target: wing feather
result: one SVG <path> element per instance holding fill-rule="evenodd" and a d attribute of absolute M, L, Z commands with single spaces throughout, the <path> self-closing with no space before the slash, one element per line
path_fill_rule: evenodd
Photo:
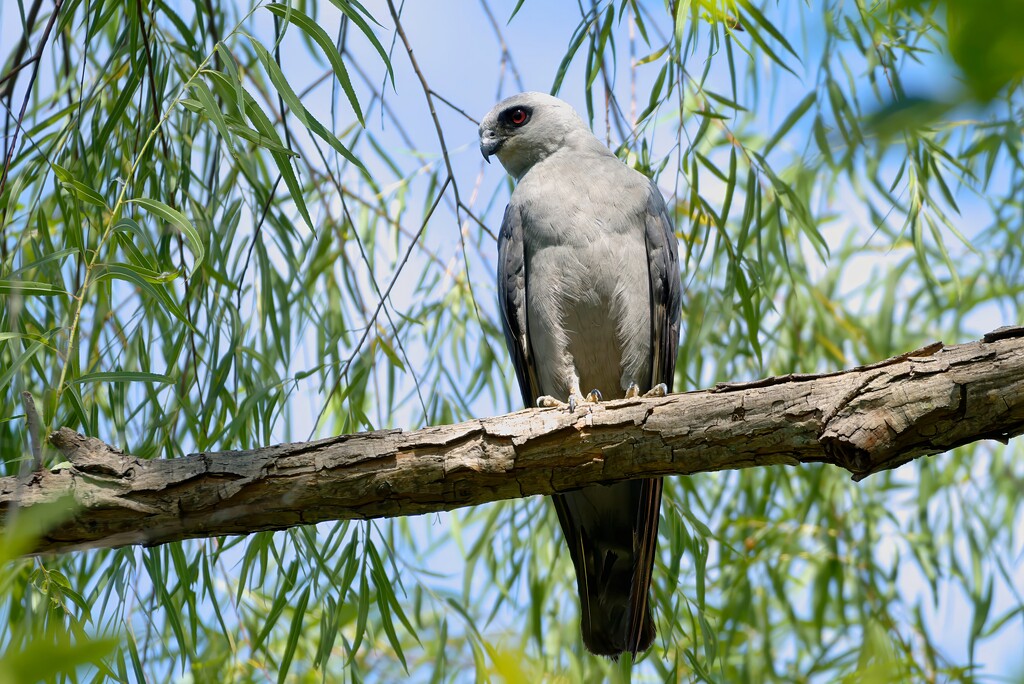
<path fill-rule="evenodd" d="M 663 198 L 656 184 L 651 181 L 645 223 L 645 240 L 648 260 L 651 333 L 651 377 L 648 389 L 662 382 L 672 392 L 681 318 L 681 288 L 678 257 L 678 241 Z M 628 648 L 634 654 L 649 647 L 654 635 L 649 612 L 648 601 L 658 534 L 663 483 L 661 477 L 641 480 L 640 502 L 636 522 L 636 551 L 634 561 L 635 572 L 630 594 L 630 610 L 627 635 Z"/>
<path fill-rule="evenodd" d="M 649 267 L 649 278 L 651 313 L 652 341 L 651 387 L 662 382 L 672 391 L 680 331 L 681 315 L 681 287 L 678 254 L 678 243 L 673 224 L 660 191 L 652 180 L 648 199 L 645 233 Z"/>
<path fill-rule="evenodd" d="M 530 345 L 526 309 L 527 284 L 523 229 L 521 214 L 510 203 L 506 208 L 498 239 L 498 258 L 497 289 L 504 333 L 525 407 L 532 407 L 540 393 L 536 370 Z"/>

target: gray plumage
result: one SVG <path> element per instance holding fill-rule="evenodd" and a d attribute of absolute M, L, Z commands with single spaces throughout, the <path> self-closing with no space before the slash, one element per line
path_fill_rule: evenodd
<path fill-rule="evenodd" d="M 517 181 L 499 234 L 498 291 L 505 333 L 525 405 L 553 398 L 578 404 L 585 401 L 581 392 L 597 389 L 606 400 L 649 391 L 661 382 L 671 391 L 680 326 L 680 285 L 677 241 L 660 190 L 646 177 L 621 163 L 564 101 L 541 93 L 523 93 L 500 102 L 480 124 L 480 148 L 486 159 L 494 155 Z M 581 606 L 581 629 L 585 645 L 594 653 L 616 657 L 626 650 L 635 654 L 651 646 L 655 632 L 649 604 L 649 590 L 656 546 L 662 487 L 661 479 L 647 479 L 609 485 L 597 485 L 552 497 L 576 570 Z"/>

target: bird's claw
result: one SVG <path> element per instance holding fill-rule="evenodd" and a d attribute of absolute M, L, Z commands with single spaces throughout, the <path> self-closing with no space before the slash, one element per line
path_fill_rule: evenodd
<path fill-rule="evenodd" d="M 641 394 L 639 387 L 634 381 L 626 388 L 625 398 L 629 399 L 639 397 L 643 398 L 662 397 L 667 396 L 668 390 L 666 383 L 660 383 L 656 385 L 646 393 Z"/>
<path fill-rule="evenodd" d="M 667 396 L 668 392 L 668 386 L 664 383 L 659 383 L 653 387 L 647 392 L 642 396 L 646 398 L 655 397 L 663 397 Z"/>
<path fill-rule="evenodd" d="M 570 413 L 574 413 L 577 407 L 583 404 L 592 404 L 599 403 L 603 398 L 601 392 L 596 389 L 592 389 L 585 397 L 577 391 L 570 394 L 567 402 L 563 402 L 549 395 L 543 395 L 537 398 L 536 404 L 538 408 L 567 408 Z"/>

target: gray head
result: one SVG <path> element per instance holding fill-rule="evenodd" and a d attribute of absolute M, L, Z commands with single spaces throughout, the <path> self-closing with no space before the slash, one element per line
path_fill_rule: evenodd
<path fill-rule="evenodd" d="M 584 122 L 569 104 L 553 96 L 538 92 L 526 92 L 507 98 L 496 105 L 483 119 L 479 128 L 480 150 L 486 161 L 491 156 L 496 156 L 509 174 L 518 179 L 522 177 L 533 165 L 567 145 L 599 143 L 593 136 Z"/>

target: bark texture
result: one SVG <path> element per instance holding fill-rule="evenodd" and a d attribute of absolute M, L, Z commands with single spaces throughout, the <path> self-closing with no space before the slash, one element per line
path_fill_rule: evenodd
<path fill-rule="evenodd" d="M 658 475 L 677 475 L 778 464 L 828 463 L 850 470 L 855 479 L 985 438 L 1004 442 L 1024 431 L 1024 327 L 1001 328 L 972 343 L 946 347 L 939 343 L 875 364 L 824 375 L 791 375 L 650 399 L 620 400 L 577 410 L 539 409 L 408 432 L 385 430 L 252 450 L 196 454 L 177 459 L 141 459 L 65 428 L 52 433 L 48 441 L 65 455 L 67 464 L 21 477 L 0 478 L 0 522 L 17 510 L 63 500 L 70 509 L 65 521 L 41 536 L 32 553 L 136 544 L 156 544 L 188 538 L 250 533 L 330 520 L 420 514 L 505 499 L 548 494 L 595 483 Z"/>

